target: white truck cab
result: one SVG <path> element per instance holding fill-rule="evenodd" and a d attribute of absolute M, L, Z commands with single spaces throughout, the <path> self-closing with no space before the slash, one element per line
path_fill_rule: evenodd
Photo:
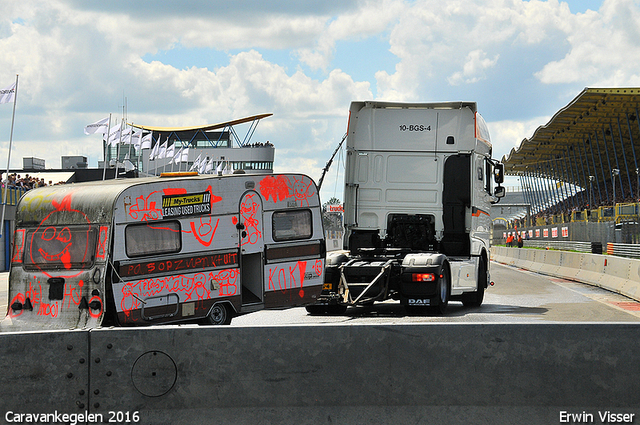
<path fill-rule="evenodd" d="M 345 235 L 342 252 L 333 252 L 328 255 L 325 283 L 321 302 L 307 308 L 312 312 L 343 311 L 346 306 L 374 302 L 393 298 L 408 306 L 429 306 L 443 313 L 450 300 L 459 300 L 468 305 L 480 305 L 489 280 L 489 242 L 491 225 L 490 206 L 505 194 L 501 185 L 504 167 L 491 158 L 491 144 L 486 124 L 473 102 L 419 103 L 400 103 L 369 101 L 351 103 L 346 144 L 347 153 L 344 194 Z"/>

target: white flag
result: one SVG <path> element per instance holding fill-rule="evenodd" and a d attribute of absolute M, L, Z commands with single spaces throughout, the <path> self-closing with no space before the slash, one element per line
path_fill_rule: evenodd
<path fill-rule="evenodd" d="M 221 174 L 221 173 L 224 169 L 225 163 L 222 161 L 221 161 L 216 169 L 216 174 Z"/>
<path fill-rule="evenodd" d="M 134 132 L 132 136 L 132 143 L 137 150 L 140 150 L 143 137 L 143 132 L 144 132 L 141 128 L 138 132 Z"/>
<path fill-rule="evenodd" d="M 164 143 L 160 145 L 159 150 L 155 158 L 157 159 L 161 159 L 166 157 L 167 150 L 168 138 L 167 139 Z"/>
<path fill-rule="evenodd" d="M 161 145 L 159 141 L 151 150 L 149 154 L 149 160 L 154 160 L 157 156 L 159 153 L 160 145 Z"/>
<path fill-rule="evenodd" d="M 207 163 L 204 171 L 205 173 L 209 173 L 213 170 L 214 166 L 214 162 L 215 162 L 213 158 L 211 158 L 211 160 Z"/>
<path fill-rule="evenodd" d="M 200 174 L 204 174 L 206 171 L 207 166 L 213 161 L 213 158 L 209 159 L 208 157 L 205 157 L 201 162 L 198 170 Z"/>
<path fill-rule="evenodd" d="M 143 137 L 142 136 L 140 147 L 141 151 L 143 149 L 151 149 L 152 141 L 152 132 L 151 132 Z"/>
<path fill-rule="evenodd" d="M 109 117 L 108 117 L 88 125 L 84 127 L 84 133 L 87 135 L 96 133 L 100 133 L 105 134 L 108 130 L 109 121 Z"/>
<path fill-rule="evenodd" d="M 189 171 L 198 170 L 199 168 L 202 155 L 202 153 L 199 154 L 199 155 L 193 163 L 189 170 Z"/>
<path fill-rule="evenodd" d="M 107 145 L 111 145 L 115 146 L 118 144 L 120 137 L 121 127 L 118 123 L 118 125 L 112 126 L 110 130 L 109 131 L 109 135 L 107 140 Z"/>
<path fill-rule="evenodd" d="M 0 104 L 9 103 L 9 102 L 13 102 L 15 94 L 16 84 L 17 83 L 13 83 L 13 84 L 1 90 L 0 91 Z"/>
<path fill-rule="evenodd" d="M 122 136 L 120 140 L 120 143 L 124 145 L 131 144 L 132 132 L 132 127 L 126 127 L 122 132 Z"/>
<path fill-rule="evenodd" d="M 170 146 L 167 146 L 165 153 L 165 157 L 173 159 L 175 152 L 175 143 Z M 171 162 L 170 160 L 169 163 Z"/>
<path fill-rule="evenodd" d="M 181 147 L 178 151 L 173 157 L 172 161 L 170 162 L 177 164 L 181 162 L 181 156 L 184 149 L 184 147 Z"/>
<path fill-rule="evenodd" d="M 189 147 L 182 147 L 178 153 L 174 158 L 174 162 L 177 164 L 184 162 L 188 162 L 189 151 Z"/>

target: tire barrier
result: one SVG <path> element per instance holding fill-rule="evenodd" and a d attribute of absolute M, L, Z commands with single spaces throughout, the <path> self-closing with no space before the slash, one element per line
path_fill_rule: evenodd
<path fill-rule="evenodd" d="M 562 415 L 589 413 L 640 415 L 640 363 L 636 361 L 640 350 L 640 324 L 491 324 L 432 323 L 399 325 L 344 325 L 249 327 L 204 327 L 190 326 L 50 332 L 0 333 L 0 358 L 4 367 L 0 378 L 0 412 L 3 423 L 15 423 L 20 414 L 85 415 L 87 423 L 99 423 L 184 424 L 223 423 L 246 424 L 391 424 L 426 423 L 453 424 L 521 424 L 562 423 Z"/>
<path fill-rule="evenodd" d="M 491 247 L 491 259 L 498 262 L 556 277 L 578 281 L 603 288 L 613 292 L 619 293 L 640 302 L 640 260 L 613 256 L 595 254 L 533 249 L 524 249 L 501 247 Z"/>

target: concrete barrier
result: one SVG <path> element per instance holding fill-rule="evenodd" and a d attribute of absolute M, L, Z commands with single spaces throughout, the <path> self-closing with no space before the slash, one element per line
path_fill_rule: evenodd
<path fill-rule="evenodd" d="M 590 284 L 621 294 L 636 300 L 640 302 L 640 260 L 614 256 L 563 251 L 524 249 L 501 247 L 491 247 L 491 259 L 504 264 L 512 265 L 540 273 Z M 530 258 L 531 260 L 523 261 L 522 258 Z"/>
<path fill-rule="evenodd" d="M 561 423 L 561 413 L 591 413 L 597 418 L 597 411 L 640 415 L 639 324 L 455 324 L 434 323 L 409 325 L 340 325 L 264 327 L 198 327 L 186 326 L 45 333 L 0 333 L 0 359 L 5 367 L 0 379 L 0 413 L 6 423 L 8 413 L 46 413 L 102 415 L 100 424 L 119 414 L 119 423 L 135 414 L 141 424 L 200 424 L 204 423 L 353 424 L 526 424 Z"/>

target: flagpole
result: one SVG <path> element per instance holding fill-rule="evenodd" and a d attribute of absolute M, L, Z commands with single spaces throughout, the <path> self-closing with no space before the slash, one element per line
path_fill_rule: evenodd
<path fill-rule="evenodd" d="M 133 140 L 133 123 L 132 121 L 131 128 L 131 134 L 129 140 L 130 141 L 129 146 L 129 150 L 128 152 L 130 158 L 131 151 L 131 147 Z M 125 170 L 126 172 L 126 168 L 125 166 Z"/>
<path fill-rule="evenodd" d="M 11 124 L 10 137 L 10 141 L 8 154 L 6 180 L 7 180 L 7 184 L 4 189 L 3 200 L 2 217 L 0 221 L 0 238 L 4 229 L 4 223 L 6 208 L 8 188 L 10 165 L 10 161 L 12 146 L 12 140 L 14 125 L 16 105 L 17 100 L 18 88 L 18 74 L 16 74 L 16 83 L 15 88 L 12 118 Z"/>
<path fill-rule="evenodd" d="M 120 132 L 118 144 L 117 149 L 116 158 L 115 171 L 115 175 L 114 179 L 118 179 L 118 165 L 120 149 L 120 145 L 122 140 L 122 134 L 124 119 L 121 123 L 120 128 Z M 126 124 L 125 127 L 126 129 Z"/>
<path fill-rule="evenodd" d="M 110 145 L 110 136 L 111 124 L 110 126 L 111 120 L 111 116 L 112 114 L 110 112 L 108 126 L 106 134 L 106 140 L 104 150 L 103 172 L 103 181 L 105 180 L 106 176 L 106 165 L 107 161 L 106 158 L 107 150 Z"/>
<path fill-rule="evenodd" d="M 142 149 L 141 150 L 142 154 L 143 166 L 146 174 L 149 176 L 149 169 L 150 155 L 152 148 L 152 146 L 151 147 L 149 149 L 149 154 L 147 157 L 147 164 L 145 168 L 144 165 L 144 155 Z M 153 132 L 152 131 L 150 132 L 151 144 L 153 146 Z"/>

